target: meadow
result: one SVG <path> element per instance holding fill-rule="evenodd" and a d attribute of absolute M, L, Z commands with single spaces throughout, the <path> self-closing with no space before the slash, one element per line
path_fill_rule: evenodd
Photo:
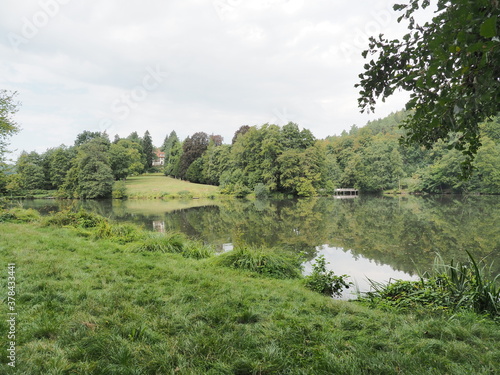
<path fill-rule="evenodd" d="M 32 210 L 17 210 L 0 216 L 1 311 L 2 317 L 7 317 L 7 265 L 15 262 L 17 324 L 16 341 L 16 368 L 10 368 L 5 349 L 0 359 L 0 373 L 7 374 L 350 374 L 495 374 L 500 366 L 500 326 L 492 319 L 470 312 L 462 312 L 454 315 L 418 310 L 402 312 L 370 308 L 359 303 L 335 300 L 307 289 L 302 278 L 287 272 L 277 273 L 268 272 L 261 262 L 256 269 L 235 269 L 229 255 L 213 255 L 210 248 L 174 233 L 160 234 L 147 233 L 130 224 L 114 224 L 92 214 L 67 212 L 41 218 Z M 8 348 L 8 322 L 2 318 L 0 322 L 0 347 Z M 243 252 L 257 251 L 261 258 L 271 262 L 261 251 L 247 249 Z"/>
<path fill-rule="evenodd" d="M 166 199 L 175 198 L 184 198 L 188 199 L 195 198 L 206 198 L 215 197 L 218 193 L 218 187 L 210 185 L 198 184 L 166 176 L 160 173 L 148 174 L 139 176 L 129 177 L 126 181 L 126 187 L 128 198 L 162 198 Z"/>

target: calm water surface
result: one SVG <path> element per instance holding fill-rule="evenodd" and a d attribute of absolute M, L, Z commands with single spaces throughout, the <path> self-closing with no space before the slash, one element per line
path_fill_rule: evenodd
<path fill-rule="evenodd" d="M 320 198 L 276 201 L 216 200 L 180 202 L 155 200 L 91 201 L 73 203 L 113 219 L 138 223 L 151 230 L 164 231 L 180 231 L 193 238 L 199 239 L 214 246 L 221 251 L 228 251 L 236 244 L 247 244 L 255 246 L 275 246 L 306 254 L 305 273 L 310 272 L 314 258 L 322 253 L 330 263 L 329 267 L 337 273 L 350 275 L 361 291 L 367 291 L 369 287 L 368 278 L 380 282 L 392 279 L 414 279 L 418 272 L 429 270 L 438 252 L 445 261 L 466 261 L 467 257 L 465 250 L 469 250 L 478 259 L 485 257 L 494 263 L 493 272 L 500 273 L 500 196 L 486 196 L 463 197 L 451 196 L 429 197 L 361 197 L 353 199 Z M 43 212 L 57 211 L 70 203 L 66 201 L 36 200 L 22 202 L 27 207 L 33 207 Z"/>

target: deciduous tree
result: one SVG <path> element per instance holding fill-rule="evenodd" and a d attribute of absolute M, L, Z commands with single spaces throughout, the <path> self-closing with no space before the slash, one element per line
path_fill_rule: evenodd
<path fill-rule="evenodd" d="M 499 25 L 500 3 L 496 0 L 438 0 L 436 14 L 430 23 L 419 24 L 416 19 L 416 11 L 430 7 L 430 0 L 410 0 L 408 4 L 396 4 L 393 9 L 403 12 L 398 21 L 407 20 L 409 32 L 400 39 L 388 39 L 381 35 L 370 39 L 369 49 L 363 52 L 363 57 L 374 56 L 365 66 L 365 71 L 361 74 L 359 106 L 363 110 L 373 110 L 378 99 L 384 100 L 400 89 L 412 92 L 405 108 L 413 112 L 403 124 L 407 132 L 407 140 L 419 143 L 429 148 L 439 139 L 447 140 L 450 132 L 460 134 L 450 146 L 462 151 L 466 156 L 464 165 L 466 174 L 470 173 L 471 162 L 480 145 L 479 123 L 497 115 L 500 110 L 500 29 Z"/>
<path fill-rule="evenodd" d="M 14 119 L 13 120 L 13 115 L 17 112 L 20 104 L 17 102 L 15 102 L 16 92 L 10 92 L 6 90 L 0 90 L 0 162 L 2 162 L 4 154 L 6 151 L 7 142 L 7 138 L 15 134 L 20 130 L 18 125 Z"/>
<path fill-rule="evenodd" d="M 201 157 L 208 147 L 209 143 L 209 138 L 207 134 L 203 132 L 198 132 L 189 137 L 185 140 L 182 147 L 183 151 L 182 155 L 180 159 L 180 167 L 179 176 L 184 179 L 187 177 L 187 171 L 190 165 L 197 159 Z"/>
<path fill-rule="evenodd" d="M 106 198 L 111 196 L 113 183 L 113 176 L 111 168 L 109 165 L 108 144 L 104 138 L 95 138 L 81 145 L 78 149 L 78 153 L 73 162 L 73 167 L 69 170 L 62 188 L 68 195 L 85 199 L 102 198 Z"/>
<path fill-rule="evenodd" d="M 16 166 L 17 172 L 20 176 L 21 186 L 25 189 L 29 190 L 38 189 L 43 189 L 46 181 L 44 171 L 42 164 L 42 156 L 37 153 L 38 152 L 33 151 L 29 153 L 23 151 L 16 162 Z"/>

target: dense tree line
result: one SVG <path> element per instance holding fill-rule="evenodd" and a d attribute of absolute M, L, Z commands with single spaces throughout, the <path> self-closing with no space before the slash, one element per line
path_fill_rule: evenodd
<path fill-rule="evenodd" d="M 486 194 L 500 194 L 500 121 L 498 117 L 479 125 L 481 145 L 472 164 L 473 170 L 471 177 L 464 180 L 462 165 L 467 162 L 467 156 L 455 148 L 456 138 L 461 137 L 460 133 L 451 133 L 447 139 L 438 141 L 430 149 L 417 145 L 401 145 L 399 141 L 405 132 L 399 127 L 405 120 L 408 114 L 404 112 L 398 112 L 383 119 L 371 122 L 362 128 L 353 127 L 349 132 L 345 132 L 340 136 L 327 138 L 326 142 L 328 151 L 333 154 L 340 168 L 337 184 L 344 186 L 353 186 L 365 191 L 377 191 L 402 188 L 414 192 L 443 193 L 455 193 L 474 192 Z"/>
<path fill-rule="evenodd" d="M 73 146 L 68 147 L 64 145 L 49 149 L 41 154 L 34 151 L 29 153 L 24 151 L 19 157 L 15 166 L 15 173 L 11 173 L 6 176 L 5 191 L 11 194 L 19 194 L 41 190 L 57 190 L 58 197 L 75 198 L 102 198 L 111 197 L 114 181 L 126 179 L 128 176 L 140 174 L 151 169 L 153 160 L 155 156 L 151 138 L 147 130 L 142 138 L 135 132 L 123 139 L 116 136 L 112 143 L 106 133 L 85 131 L 77 136 Z"/>
<path fill-rule="evenodd" d="M 235 132 L 231 145 L 213 141 L 215 136 L 198 132 L 181 143 L 174 132 L 166 139 L 165 144 L 177 146 L 166 148 L 166 163 L 165 174 L 195 182 L 220 185 L 223 192 L 243 196 L 251 192 L 258 194 L 281 193 L 302 196 L 329 194 L 337 187 L 354 187 L 366 192 L 377 192 L 393 189 L 404 189 L 413 192 L 444 193 L 461 193 L 469 191 L 487 194 L 500 194 L 500 118 L 480 124 L 481 146 L 478 150 L 472 175 L 468 180 L 462 177 L 462 166 L 466 159 L 466 155 L 452 147 L 460 134 L 452 133 L 446 141 L 440 140 L 430 149 L 417 145 L 402 145 L 400 141 L 405 131 L 400 126 L 408 118 L 408 113 L 401 111 L 382 119 L 370 122 L 362 129 L 355 126 L 339 135 L 317 140 L 307 128 L 300 130 L 297 124 L 290 123 L 282 127 L 270 124 L 259 126 L 243 126 Z"/>
<path fill-rule="evenodd" d="M 461 166 L 467 156 L 452 147 L 458 134 L 452 134 L 447 141 L 439 141 L 430 149 L 415 145 L 401 145 L 400 140 L 404 133 L 400 126 L 409 115 L 405 112 L 397 112 L 383 119 L 370 122 L 361 129 L 355 126 L 339 135 L 318 141 L 308 129 L 301 129 L 293 122 L 281 127 L 270 123 L 259 126 L 241 126 L 235 133 L 231 144 L 224 144 L 221 136 L 198 132 L 181 141 L 174 130 L 166 136 L 160 149 L 165 155 L 164 165 L 156 171 L 163 171 L 165 175 L 194 182 L 220 186 L 223 193 L 243 196 L 252 193 L 259 197 L 277 194 L 300 196 L 330 195 L 336 187 L 354 187 L 366 192 L 378 192 L 391 189 L 404 189 L 413 192 L 444 193 L 475 192 L 489 194 L 500 194 L 500 119 L 496 118 L 480 125 L 481 143 L 474 164 L 474 172 L 471 178 L 463 180 Z M 111 143 L 106 133 L 84 131 L 78 135 L 72 147 L 62 146 L 48 150 L 43 154 L 23 152 L 15 165 L 16 173 L 12 173 L 5 178 L 4 191 L 15 193 L 37 190 L 57 190 L 60 197 L 98 198 L 111 196 L 114 182 L 152 170 L 156 149 L 147 130 L 142 138 L 135 131 L 125 138 L 117 137 Z"/>
<path fill-rule="evenodd" d="M 175 133 L 166 139 L 164 143 L 166 163 L 165 174 L 186 179 L 192 182 L 220 185 L 223 192 L 243 196 L 254 191 L 259 194 L 282 193 L 303 196 L 315 195 L 322 190 L 334 188 L 329 179 L 330 174 L 327 156 L 324 148 L 307 129 L 300 130 L 297 124 L 290 123 L 282 127 L 270 124 L 259 126 L 242 126 L 236 132 L 231 145 L 222 143 L 222 137 L 201 132 L 193 135 L 180 144 Z M 180 146 L 167 148 L 172 143 Z M 170 137 L 174 137 L 174 142 L 170 142 Z"/>

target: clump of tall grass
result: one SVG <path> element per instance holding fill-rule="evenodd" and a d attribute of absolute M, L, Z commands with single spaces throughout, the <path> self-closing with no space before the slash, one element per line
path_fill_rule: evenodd
<path fill-rule="evenodd" d="M 60 227 L 65 226 L 70 226 L 78 228 L 94 228 L 100 225 L 107 220 L 103 217 L 97 214 L 81 209 L 75 213 L 69 209 L 67 210 L 60 211 L 44 218 L 43 223 L 48 226 L 56 226 Z"/>
<path fill-rule="evenodd" d="M 213 248 L 196 241 L 187 241 L 183 249 L 182 254 L 185 258 L 202 259 L 209 258 L 215 254 Z"/>
<path fill-rule="evenodd" d="M 37 210 L 31 209 L 25 209 L 16 207 L 8 210 L 0 210 L 0 222 L 6 222 L 8 221 L 21 223 L 24 222 L 34 222 L 40 220 L 40 215 Z"/>
<path fill-rule="evenodd" d="M 190 240 L 181 234 L 179 233 L 147 233 L 143 239 L 134 247 L 133 252 L 149 252 L 172 253 L 177 253 L 187 258 L 201 259 L 211 257 L 214 253 L 213 249 L 199 242 Z"/>
<path fill-rule="evenodd" d="M 100 239 L 111 239 L 115 240 L 120 243 L 126 243 L 133 242 L 139 240 L 145 236 L 145 233 L 137 225 L 131 224 L 112 224 L 107 221 L 103 221 L 97 227 L 93 237 Z"/>
<path fill-rule="evenodd" d="M 153 232 L 155 233 L 148 233 L 145 237 L 134 249 L 135 252 L 150 252 L 173 253 L 182 253 L 186 240 L 184 236 L 178 233 L 171 233 L 167 234 L 159 233 Z"/>
<path fill-rule="evenodd" d="M 280 279 L 297 278 L 301 277 L 302 263 L 301 259 L 297 257 L 270 249 L 250 249 L 246 247 L 238 247 L 232 251 L 222 254 L 215 259 L 215 263 L 219 265 L 237 269 L 241 269 L 255 272 L 267 276 Z"/>
<path fill-rule="evenodd" d="M 477 262 L 467 250 L 469 262 L 454 264 L 453 260 L 449 265 L 444 263 L 441 257 L 436 258 L 432 271 L 421 276 L 419 281 L 409 281 L 397 280 L 386 285 L 370 281 L 373 291 L 369 292 L 361 299 L 381 307 L 394 307 L 400 309 L 414 308 L 420 306 L 428 307 L 434 310 L 449 311 L 467 310 L 482 314 L 486 314 L 496 319 L 500 319 L 500 274 L 492 278 L 490 274 L 491 267 L 486 264 L 484 260 Z"/>

